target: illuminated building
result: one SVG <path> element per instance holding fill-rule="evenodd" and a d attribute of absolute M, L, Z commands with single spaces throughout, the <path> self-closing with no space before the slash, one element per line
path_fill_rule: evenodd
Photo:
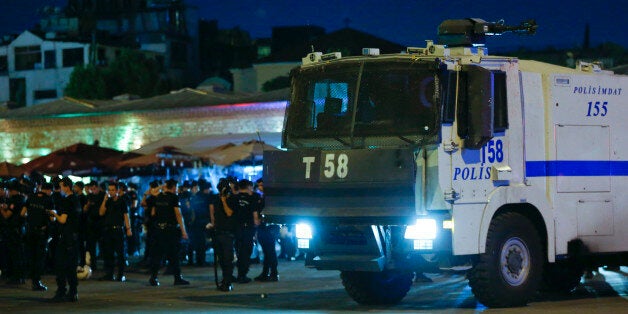
<path fill-rule="evenodd" d="M 65 98 L 44 104 L 7 111 L 0 114 L 0 159 L 20 164 L 40 155 L 44 155 L 54 150 L 80 142 L 91 144 L 98 141 L 101 146 L 127 151 L 135 150 L 146 144 L 163 138 L 193 136 L 223 137 L 230 134 L 237 138 L 237 135 L 261 133 L 271 135 L 277 139 L 283 125 L 284 114 L 288 93 L 287 89 L 252 95 L 219 94 L 191 89 L 183 89 L 172 93 L 145 99 L 116 101 L 87 101 Z M 280 144 L 276 141 L 273 145 Z"/>

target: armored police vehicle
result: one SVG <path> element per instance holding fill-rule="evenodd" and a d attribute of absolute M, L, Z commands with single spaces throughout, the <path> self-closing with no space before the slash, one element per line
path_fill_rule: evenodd
<path fill-rule="evenodd" d="M 377 49 L 364 49 L 362 56 L 345 57 L 338 53 L 309 53 L 291 74 L 291 97 L 286 113 L 283 140 L 285 150 L 264 153 L 264 175 L 266 186 L 266 215 L 277 223 L 295 223 L 299 249 L 307 251 L 306 266 L 324 270 L 339 270 L 345 290 L 360 304 L 387 304 L 399 302 L 411 288 L 413 274 L 438 268 L 467 267 L 469 284 L 480 303 L 493 307 L 525 306 L 537 291 L 569 291 L 577 286 L 586 267 L 628 265 L 628 97 L 628 78 L 602 70 L 598 65 L 582 63 L 574 69 L 533 61 L 488 55 L 484 37 L 509 31 L 533 33 L 537 27 L 533 21 L 511 26 L 474 19 L 444 21 L 439 27 L 438 45 L 428 40 L 426 48 L 410 48 L 399 54 L 379 54 Z"/>

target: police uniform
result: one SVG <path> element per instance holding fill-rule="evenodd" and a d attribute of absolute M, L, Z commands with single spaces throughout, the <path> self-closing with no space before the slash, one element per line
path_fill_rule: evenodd
<path fill-rule="evenodd" d="M 231 284 L 234 278 L 233 275 L 233 271 L 235 231 L 237 227 L 237 222 L 234 215 L 227 215 L 222 201 L 220 197 L 216 197 L 213 202 L 214 214 L 214 230 L 215 234 L 214 249 L 214 254 L 217 254 L 222 271 L 222 281 L 218 288 L 220 291 L 230 291 L 232 288 Z"/>
<path fill-rule="evenodd" d="M 264 254 L 263 269 L 260 275 L 254 278 L 257 281 L 278 281 L 278 273 L 277 269 L 278 263 L 275 249 L 275 245 L 279 231 L 279 225 L 266 224 L 263 220 L 257 230 L 257 238 Z M 264 207 L 264 199 L 262 194 L 254 193 L 253 195 L 257 201 L 258 211 L 260 215 Z"/>
<path fill-rule="evenodd" d="M 257 210 L 257 205 L 254 196 L 244 192 L 241 192 L 228 198 L 228 205 L 233 210 L 237 221 L 236 234 L 236 254 L 238 258 L 237 264 L 238 272 L 237 282 L 242 283 L 247 283 L 251 281 L 251 279 L 247 277 L 250 265 L 250 259 L 252 252 L 254 235 L 255 237 L 256 227 L 254 221 L 254 214 Z"/>
<path fill-rule="evenodd" d="M 87 201 L 86 208 L 87 206 L 86 219 L 86 252 L 90 252 L 91 263 L 90 267 L 94 270 L 97 270 L 97 254 L 96 249 L 101 237 L 102 229 L 101 218 L 99 214 L 99 208 L 104 198 L 105 193 L 101 190 L 98 194 L 91 193 L 87 195 Z"/>
<path fill-rule="evenodd" d="M 190 230 L 189 228 L 190 238 L 190 249 L 189 258 L 191 259 L 195 252 L 195 262 L 197 266 L 203 266 L 206 262 L 206 238 L 205 227 L 210 221 L 210 217 L 209 208 L 210 204 L 214 202 L 215 195 L 209 193 L 205 193 L 206 189 L 198 192 L 190 199 L 190 202 L 193 213 L 193 220 L 189 222 Z"/>
<path fill-rule="evenodd" d="M 57 290 L 53 301 L 66 301 L 64 300 L 77 301 L 78 296 L 77 291 L 78 286 L 77 271 L 79 255 L 78 241 L 79 221 L 79 217 L 81 210 L 79 200 L 75 194 L 70 194 L 59 200 L 59 206 L 57 206 L 57 216 L 68 215 L 65 223 L 56 222 L 57 228 L 57 243 L 54 255 L 54 265 L 56 277 Z M 66 296 L 66 283 L 68 287 Z"/>
<path fill-rule="evenodd" d="M 143 212 L 144 216 L 143 219 L 143 223 L 145 227 L 146 232 L 145 239 L 145 246 L 144 255 L 142 260 L 145 265 L 150 265 L 151 250 L 154 245 L 155 226 L 154 221 L 154 217 L 151 216 L 151 210 L 154 206 L 156 196 L 150 194 L 147 195 L 142 204 L 144 208 Z"/>
<path fill-rule="evenodd" d="M 126 261 L 124 249 L 125 247 L 125 234 L 126 232 L 124 219 L 124 215 L 129 213 L 127 203 L 122 196 L 116 199 L 108 198 L 105 204 L 106 210 L 102 218 L 102 244 L 105 275 L 101 280 L 112 280 L 116 279 L 120 281 L 125 281 L 124 273 Z M 118 277 L 113 277 L 114 265 L 114 253 L 117 257 Z"/>
<path fill-rule="evenodd" d="M 151 276 L 149 283 L 154 286 L 160 285 L 157 279 L 158 272 L 161 266 L 161 263 L 165 255 L 171 265 L 169 265 L 174 275 L 174 285 L 184 285 L 190 283 L 182 279 L 181 274 L 180 261 L 178 257 L 181 249 L 181 227 L 177 220 L 175 210 L 179 210 L 180 205 L 178 196 L 171 192 L 167 191 L 158 195 L 155 200 L 154 211 L 154 229 L 155 234 L 151 251 Z"/>
<path fill-rule="evenodd" d="M 28 197 L 24 206 L 26 209 L 26 220 L 27 226 L 26 243 L 29 260 L 30 272 L 30 277 L 32 281 L 32 289 L 38 291 L 44 291 L 48 288 L 41 283 L 41 276 L 44 271 L 44 264 L 46 253 L 46 249 L 48 238 L 49 215 L 46 211 L 54 209 L 52 198 L 42 191 L 40 191 Z"/>
<path fill-rule="evenodd" d="M 190 224 L 193 220 L 193 213 L 190 202 L 191 200 L 192 194 L 189 189 L 191 184 L 187 181 L 183 184 L 181 192 L 178 195 L 180 203 L 180 208 L 186 230 L 190 230 L 191 225 Z M 189 265 L 193 264 L 193 253 L 189 241 L 183 241 L 182 246 L 182 251 L 180 252 L 182 260 L 187 260 Z"/>
<path fill-rule="evenodd" d="M 24 249 L 23 236 L 24 220 L 20 215 L 25 201 L 24 196 L 18 193 L 9 196 L 6 206 L 7 206 L 6 211 L 11 212 L 10 216 L 6 220 L 6 226 L 5 237 L 8 249 L 8 256 L 11 262 L 11 268 L 9 284 L 24 284 Z M 10 190 L 17 192 L 18 186 L 14 185 L 10 186 Z M 16 181 L 14 184 L 18 184 Z"/>
<path fill-rule="evenodd" d="M 138 200 L 138 196 L 136 190 L 129 190 L 123 195 L 126 199 L 129 206 L 129 214 L 130 222 L 132 230 L 132 236 L 127 238 L 127 254 L 131 256 L 138 255 L 140 247 L 140 237 L 142 230 L 142 221 L 141 216 L 139 211 Z"/>

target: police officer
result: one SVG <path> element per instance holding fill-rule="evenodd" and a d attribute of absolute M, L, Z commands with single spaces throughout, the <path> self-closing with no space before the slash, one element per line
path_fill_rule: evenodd
<path fill-rule="evenodd" d="M 29 259 L 30 275 L 32 282 L 32 291 L 46 291 L 47 287 L 41 282 L 41 277 L 44 271 L 44 266 L 48 236 L 49 215 L 48 211 L 54 209 L 54 205 L 51 197 L 52 187 L 52 183 L 44 183 L 40 185 L 40 190 L 29 196 L 21 212 L 21 216 L 26 218 L 27 227 L 26 244 Z"/>
<path fill-rule="evenodd" d="M 206 262 L 206 236 L 205 227 L 210 221 L 210 204 L 214 202 L 215 195 L 210 192 L 211 184 L 201 178 L 198 183 L 198 187 L 199 191 L 194 194 L 190 199 L 190 203 L 193 214 L 193 220 L 189 223 L 190 241 L 190 250 L 189 257 L 190 259 L 195 255 L 195 260 L 196 266 L 205 266 Z"/>
<path fill-rule="evenodd" d="M 65 196 L 59 199 L 58 205 L 55 210 L 49 210 L 48 212 L 51 218 L 57 225 L 56 229 L 58 242 L 55 248 L 54 260 L 57 288 L 55 295 L 51 300 L 53 302 L 63 302 L 65 301 L 74 302 L 78 301 L 78 281 L 76 272 L 79 256 L 78 245 L 79 217 L 81 210 L 79 200 L 72 190 L 72 182 L 69 178 L 65 177 L 59 183 L 62 192 Z M 68 287 L 66 291 L 66 283 Z"/>
<path fill-rule="evenodd" d="M 163 192 L 156 197 L 154 205 L 151 210 L 151 214 L 154 219 L 154 238 L 153 245 L 151 249 L 151 276 L 148 283 L 152 286 L 158 286 L 159 283 L 157 275 L 165 254 L 171 265 L 174 276 L 174 285 L 189 285 L 188 281 L 182 278 L 181 273 L 179 255 L 181 248 L 181 239 L 188 239 L 188 237 L 181 213 L 179 199 L 176 194 L 177 182 L 173 180 L 168 180 L 163 188 Z"/>
<path fill-rule="evenodd" d="M 99 211 L 100 216 L 103 217 L 103 232 L 102 236 L 103 250 L 103 257 L 105 264 L 105 274 L 100 280 L 112 281 L 117 280 L 121 282 L 127 281 L 124 272 L 126 262 L 124 248 L 125 240 L 125 236 L 131 236 L 132 234 L 128 212 L 128 207 L 126 202 L 119 194 L 119 186 L 114 182 L 108 183 L 108 191 L 104 198 Z M 114 253 L 117 257 L 118 276 L 114 278 Z"/>
<path fill-rule="evenodd" d="M 257 230 L 257 237 L 264 255 L 263 265 L 263 269 L 259 276 L 255 277 L 254 280 L 263 282 L 274 281 L 278 281 L 278 273 L 277 268 L 278 264 L 275 246 L 279 232 L 279 226 L 274 224 L 267 224 L 264 220 L 261 214 L 265 204 L 263 192 L 264 194 L 263 180 L 259 178 L 256 182 L 257 188 L 257 192 L 252 194 L 257 201 L 259 211 L 261 219 L 261 223 Z"/>
<path fill-rule="evenodd" d="M 180 207 L 184 223 L 185 223 L 186 230 L 190 230 L 190 224 L 193 220 L 193 212 L 191 206 L 191 199 L 192 195 L 191 188 L 192 186 L 190 182 L 186 180 L 180 187 L 178 195 L 181 207 Z M 183 241 L 182 246 L 181 256 L 182 260 L 186 260 L 188 265 L 193 265 L 193 258 L 191 250 L 189 241 Z"/>
<path fill-rule="evenodd" d="M 129 214 L 131 225 L 132 232 L 132 236 L 127 239 L 127 254 L 130 256 L 139 256 L 140 242 L 140 237 L 142 229 L 142 222 L 137 191 L 137 185 L 133 183 L 129 183 L 127 191 L 125 191 L 124 195 L 127 199 L 129 206 Z"/>
<path fill-rule="evenodd" d="M 223 178 L 219 182 L 217 187 L 220 193 L 219 197 L 215 198 L 210 205 L 210 212 L 211 226 L 214 230 L 214 253 L 218 257 L 222 271 L 222 280 L 217 288 L 221 291 L 227 292 L 232 290 L 232 282 L 234 281 L 233 270 L 235 231 L 237 226 L 237 222 L 233 211 L 226 202 L 231 193 L 231 189 L 227 180 Z"/>
<path fill-rule="evenodd" d="M 238 226 L 236 229 L 236 254 L 238 258 L 237 264 L 238 272 L 237 282 L 245 284 L 252 280 L 247 276 L 250 265 L 250 257 L 252 253 L 254 237 L 256 231 L 256 227 L 260 224 L 258 210 L 258 203 L 253 195 L 252 184 L 249 180 L 240 180 L 237 184 L 237 193 L 227 199 L 229 207 L 234 210 Z"/>
<path fill-rule="evenodd" d="M 7 187 L 9 194 L 7 203 L 0 207 L 0 213 L 6 221 L 6 228 L 5 233 L 8 250 L 8 256 L 11 261 L 12 268 L 9 281 L 6 284 L 17 285 L 25 283 L 24 276 L 24 261 L 23 238 L 23 229 L 24 225 L 21 213 L 25 199 L 20 193 L 20 183 L 16 180 L 11 180 Z"/>
<path fill-rule="evenodd" d="M 87 197 L 84 192 L 85 184 L 80 181 L 76 181 L 73 186 L 73 191 L 79 200 L 82 209 L 79 220 L 80 220 L 79 229 L 79 254 L 80 260 L 79 265 L 86 265 L 86 255 L 87 249 L 86 250 L 87 227 L 87 211 L 85 210 L 85 206 L 87 202 Z"/>
<path fill-rule="evenodd" d="M 143 222 L 146 233 L 145 240 L 145 246 L 144 255 L 141 263 L 146 266 L 150 266 L 149 260 L 151 255 L 150 251 L 154 241 L 154 219 L 151 215 L 151 211 L 154 206 L 155 199 L 160 193 L 160 187 L 161 183 L 157 180 L 155 180 L 149 183 L 149 188 L 144 194 L 141 203 L 142 208 L 143 206 Z"/>
<path fill-rule="evenodd" d="M 104 197 L 104 191 L 102 191 L 96 181 L 92 181 L 88 185 L 87 201 L 83 208 L 86 219 L 85 238 L 86 236 L 86 252 L 89 252 L 91 261 L 90 262 L 92 270 L 97 270 L 98 267 L 97 262 L 97 254 L 96 250 L 99 242 L 102 230 L 101 220 L 102 220 L 99 214 L 99 209 Z"/>

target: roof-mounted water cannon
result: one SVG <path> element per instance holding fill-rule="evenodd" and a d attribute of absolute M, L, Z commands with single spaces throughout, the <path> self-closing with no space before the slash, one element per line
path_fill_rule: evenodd
<path fill-rule="evenodd" d="M 496 22 L 487 22 L 481 19 L 475 18 L 467 18 L 469 19 L 446 20 L 441 23 L 438 28 L 438 44 L 450 47 L 471 46 L 480 46 L 485 44 L 486 36 L 500 35 L 507 32 L 523 34 L 534 34 L 538 26 L 534 20 L 523 21 L 520 25 L 513 26 L 505 25 L 503 20 Z"/>

